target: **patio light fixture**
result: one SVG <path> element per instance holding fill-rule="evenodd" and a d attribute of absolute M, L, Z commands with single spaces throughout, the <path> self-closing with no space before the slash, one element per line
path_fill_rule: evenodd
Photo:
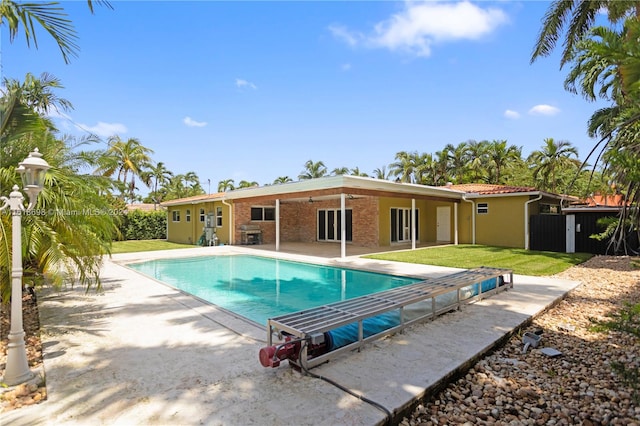
<path fill-rule="evenodd" d="M 23 189 L 29 197 L 29 203 L 25 210 L 24 203 L 24 197 L 18 186 L 14 185 L 8 199 L 5 195 L 0 198 L 4 203 L 0 211 L 9 208 L 12 216 L 12 265 L 11 320 L 5 371 L 2 381 L 7 385 L 11 386 L 20 384 L 33 378 L 35 374 L 29 369 L 25 345 L 25 333 L 23 327 L 22 298 L 22 279 L 23 275 L 22 262 L 22 232 L 21 219 L 22 213 L 31 210 L 36 205 L 38 194 L 43 190 L 45 173 L 51 167 L 43 158 L 36 147 L 16 170 L 21 176 L 23 183 Z"/>

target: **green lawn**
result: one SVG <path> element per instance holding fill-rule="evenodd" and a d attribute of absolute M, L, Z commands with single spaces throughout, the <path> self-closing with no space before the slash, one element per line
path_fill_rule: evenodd
<path fill-rule="evenodd" d="M 125 253 L 162 250 L 186 248 L 193 248 L 193 245 L 168 242 L 165 240 L 130 240 L 128 241 L 117 241 L 112 243 L 112 254 Z"/>
<path fill-rule="evenodd" d="M 536 276 L 552 275 L 564 271 L 570 267 L 588 260 L 593 255 L 585 253 L 563 253 L 532 251 L 522 249 L 506 248 L 477 245 L 459 245 L 455 246 L 432 247 L 415 250 L 401 251 L 364 256 L 366 258 L 451 267 L 466 268 L 472 268 L 482 266 L 506 268 L 510 269 L 517 274 Z"/>
<path fill-rule="evenodd" d="M 432 247 L 415 250 L 400 251 L 364 256 L 365 258 L 463 268 L 470 268 L 482 266 L 497 267 L 511 269 L 517 274 L 537 276 L 551 275 L 561 272 L 570 267 L 588 260 L 593 255 L 582 253 L 571 254 L 550 252 L 530 251 L 522 249 L 506 248 L 476 245 L 459 245 L 455 246 Z M 114 241 L 112 248 L 112 254 L 187 248 L 192 248 L 194 245 L 172 243 L 164 240 Z"/>

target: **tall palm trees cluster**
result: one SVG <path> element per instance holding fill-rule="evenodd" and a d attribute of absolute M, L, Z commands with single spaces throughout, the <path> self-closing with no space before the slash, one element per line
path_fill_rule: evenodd
<path fill-rule="evenodd" d="M 542 190 L 583 196 L 594 191 L 607 191 L 609 182 L 602 174 L 581 170 L 582 165 L 578 158 L 578 150 L 567 141 L 555 141 L 552 137 L 544 140 L 540 150 L 533 151 L 527 158 L 523 158 L 521 147 L 510 145 L 505 140 L 481 141 L 470 140 L 456 145 L 449 144 L 435 154 L 401 151 L 395 155 L 395 161 L 388 165 L 374 170 L 371 177 L 408 183 L 442 186 L 448 183 L 475 183 L 508 184 L 524 186 L 534 186 Z M 309 179 L 332 175 L 342 175 L 369 176 L 356 168 L 341 167 L 334 169 L 330 173 L 323 162 L 310 160 L 305 163 L 305 170 L 299 175 L 299 179 Z M 282 183 L 282 178 L 278 178 L 273 184 Z"/>
<path fill-rule="evenodd" d="M 127 202 L 144 201 L 156 205 L 163 201 L 203 194 L 204 190 L 196 173 L 192 171 L 182 174 L 175 174 L 169 170 L 163 162 L 154 163 L 151 157 L 153 150 L 142 145 L 138 138 L 130 138 L 125 141 L 116 135 L 109 138 L 107 142 L 108 148 L 98 152 L 97 160 L 98 166 L 94 172 L 107 177 L 115 177 L 114 185 L 120 199 Z M 136 178 L 151 190 L 144 199 L 135 192 L 140 189 L 136 182 Z"/>

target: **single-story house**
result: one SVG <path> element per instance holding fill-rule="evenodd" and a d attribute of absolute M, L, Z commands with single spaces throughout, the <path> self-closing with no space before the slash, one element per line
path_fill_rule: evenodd
<path fill-rule="evenodd" d="M 532 188 L 477 184 L 471 185 L 450 185 L 439 187 L 395 182 L 365 177 L 341 175 L 266 186 L 245 188 L 232 191 L 173 200 L 162 203 L 168 214 L 167 236 L 169 241 L 193 244 L 210 244 L 216 242 L 225 244 L 274 243 L 277 251 L 281 242 L 315 242 L 340 243 L 342 256 L 346 255 L 347 244 L 367 247 L 387 247 L 399 245 L 415 248 L 417 243 L 466 243 L 528 248 L 529 216 L 540 214 L 560 214 L 562 196 L 538 191 Z"/>

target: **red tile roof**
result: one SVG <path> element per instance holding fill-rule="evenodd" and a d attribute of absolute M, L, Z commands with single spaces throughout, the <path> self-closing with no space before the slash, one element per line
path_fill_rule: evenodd
<path fill-rule="evenodd" d="M 136 204 L 130 204 L 126 205 L 126 210 L 130 211 L 135 210 L 148 211 L 159 210 L 163 210 L 164 208 L 159 204 L 155 205 L 151 203 L 138 203 Z"/>
<path fill-rule="evenodd" d="M 162 203 L 163 206 L 169 206 L 176 205 L 189 204 L 193 202 L 202 201 L 212 200 L 220 198 L 226 193 L 221 192 L 219 193 L 198 195 L 196 196 L 182 198 L 178 199 L 170 200 L 163 202 Z"/>
<path fill-rule="evenodd" d="M 460 184 L 447 186 L 447 188 L 460 191 L 467 193 L 474 193 L 486 195 L 487 194 L 506 194 L 510 193 L 533 192 L 538 191 L 533 187 L 524 187 L 504 185 L 473 183 L 468 184 Z"/>
<path fill-rule="evenodd" d="M 620 207 L 624 205 L 625 203 L 623 195 L 619 194 L 609 195 L 604 195 L 596 194 L 588 197 L 584 202 L 587 206 L 591 206 Z"/>

